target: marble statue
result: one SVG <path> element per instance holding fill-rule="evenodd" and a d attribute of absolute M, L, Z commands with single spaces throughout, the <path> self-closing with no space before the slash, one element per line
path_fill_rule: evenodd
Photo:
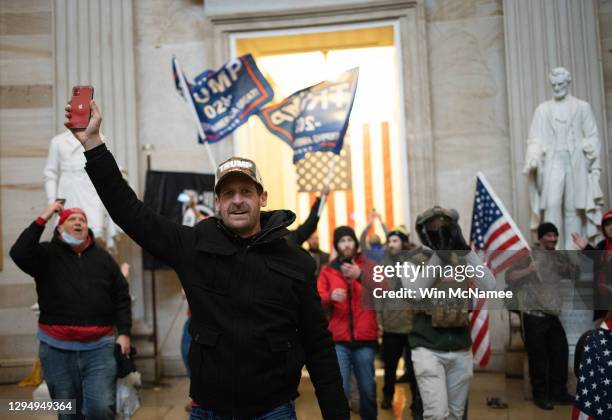
<path fill-rule="evenodd" d="M 62 198 L 66 200 L 64 208 L 78 207 L 83 209 L 87 216 L 89 226 L 95 237 L 104 241 L 107 248 L 114 249 L 116 236 L 122 231 L 112 222 L 95 189 L 84 169 L 86 160 L 83 153 L 83 147 L 75 138 L 70 131 L 67 130 L 51 139 L 46 165 L 43 172 L 48 203 L 58 198 Z"/>
<path fill-rule="evenodd" d="M 540 222 L 550 222 L 556 225 L 560 232 L 559 249 L 573 249 L 572 232 L 593 239 L 598 235 L 597 226 L 601 219 L 601 211 L 603 204 L 603 194 L 599 183 L 601 170 L 600 155 L 600 141 L 595 119 L 589 104 L 570 95 L 571 73 L 564 68 L 560 67 L 552 70 L 549 77 L 553 92 L 553 98 L 540 104 L 535 111 L 528 138 L 524 172 L 529 176 L 529 189 L 531 209 L 531 229 L 536 229 Z"/>

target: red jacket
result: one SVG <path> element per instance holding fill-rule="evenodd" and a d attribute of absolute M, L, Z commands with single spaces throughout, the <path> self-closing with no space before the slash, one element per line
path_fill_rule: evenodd
<path fill-rule="evenodd" d="M 348 287 L 348 282 L 339 269 L 338 258 L 321 268 L 318 278 L 318 289 L 324 308 L 330 309 L 329 329 L 335 342 L 366 341 L 377 340 L 378 336 L 376 314 L 371 297 L 371 291 L 373 287 L 377 287 L 372 280 L 374 262 L 360 254 L 355 261 L 363 273 L 360 279 L 350 279 L 350 291 Z M 331 301 L 331 292 L 338 288 L 347 290 L 347 298 L 341 302 Z"/>

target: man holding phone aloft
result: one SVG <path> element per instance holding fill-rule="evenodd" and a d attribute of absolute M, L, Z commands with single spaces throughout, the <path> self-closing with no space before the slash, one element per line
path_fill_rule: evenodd
<path fill-rule="evenodd" d="M 338 257 L 322 268 L 318 277 L 318 289 L 323 305 L 330 310 L 329 317 L 329 329 L 332 334 L 341 371 L 344 391 L 348 400 L 350 395 L 351 365 L 358 384 L 360 399 L 360 415 L 363 420 L 371 420 L 377 418 L 376 395 L 376 388 L 374 372 L 374 358 L 378 335 L 378 328 L 376 314 L 371 300 L 372 276 L 374 263 L 358 252 L 358 241 L 354 230 L 348 226 L 341 226 L 334 230 L 333 241 Z"/>
<path fill-rule="evenodd" d="M 217 214 L 191 227 L 175 223 L 157 214 L 142 203 L 121 176 L 114 158 L 100 139 L 101 113 L 92 100 L 92 118 L 85 130 L 72 130 L 85 149 L 86 170 L 107 209 L 117 224 L 142 247 L 174 269 L 178 275 L 192 311 L 190 330 L 192 341 L 188 357 L 191 374 L 190 395 L 195 404 L 191 414 L 192 419 L 227 417 L 290 420 L 295 418 L 294 404 L 303 364 L 308 368 L 324 419 L 345 420 L 349 418 L 348 405 L 342 391 L 339 369 L 314 280 L 315 264 L 307 252 L 286 243 L 287 227 L 295 220 L 295 214 L 286 210 L 262 212 L 261 208 L 267 204 L 267 194 L 255 162 L 237 157 L 229 158 L 216 168 L 215 209 Z M 68 105 L 65 117 L 72 117 Z"/>

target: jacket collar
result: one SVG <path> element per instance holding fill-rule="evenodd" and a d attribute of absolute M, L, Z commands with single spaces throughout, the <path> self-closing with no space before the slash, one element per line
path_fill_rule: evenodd
<path fill-rule="evenodd" d="M 262 230 L 257 234 L 250 238 L 246 239 L 242 238 L 225 226 L 220 218 L 216 217 L 210 217 L 197 225 L 198 232 L 197 236 L 196 249 L 209 253 L 219 255 L 232 255 L 240 248 L 246 246 L 259 246 L 267 244 L 282 238 L 290 232 L 286 227 L 293 223 L 296 217 L 294 213 L 288 210 L 278 210 L 267 212 L 261 212 L 260 219 Z"/>

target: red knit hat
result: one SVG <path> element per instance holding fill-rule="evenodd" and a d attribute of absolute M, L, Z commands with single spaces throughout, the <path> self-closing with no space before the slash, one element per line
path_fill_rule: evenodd
<path fill-rule="evenodd" d="M 82 209 L 78 208 L 68 208 L 70 209 L 65 209 L 60 215 L 59 221 L 58 222 L 58 226 L 62 225 L 65 221 L 68 218 L 73 214 L 82 214 L 86 221 L 87 221 L 87 217 L 85 213 Z"/>

